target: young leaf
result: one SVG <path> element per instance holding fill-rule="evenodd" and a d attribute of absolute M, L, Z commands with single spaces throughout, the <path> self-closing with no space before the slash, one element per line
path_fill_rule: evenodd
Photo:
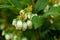
<path fill-rule="evenodd" d="M 35 7 L 35 11 L 37 12 L 45 8 L 48 3 L 48 0 L 37 0 Z"/>
<path fill-rule="evenodd" d="M 33 25 L 34 23 L 34 28 L 36 29 L 42 26 L 42 25 L 44 21 L 43 17 L 35 16 L 32 18 Z"/>

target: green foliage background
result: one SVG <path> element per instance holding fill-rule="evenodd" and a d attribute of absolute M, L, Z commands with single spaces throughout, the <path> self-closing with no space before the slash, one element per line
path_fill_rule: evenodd
<path fill-rule="evenodd" d="M 56 36 L 57 32 L 60 32 L 59 30 L 60 30 L 60 5 L 58 7 L 53 7 L 53 4 L 51 4 L 49 3 L 49 0 L 35 0 L 36 1 L 34 5 L 33 4 L 32 0 L 0 0 L 0 26 L 1 24 L 5 24 L 6 27 L 9 27 L 11 30 L 10 30 L 11 32 L 16 31 L 17 32 L 16 30 L 13 30 L 14 29 L 12 25 L 12 20 L 15 18 L 19 15 L 19 12 L 21 9 L 24 9 L 27 6 L 27 4 L 29 4 L 33 6 L 33 11 L 32 12 L 34 14 L 36 13 L 36 14 L 40 14 L 38 16 L 35 16 L 32 18 L 32 22 L 33 22 L 34 28 L 30 30 L 27 30 L 23 32 L 23 31 L 21 35 L 26 36 L 27 38 L 31 40 L 54 40 L 54 36 Z M 44 10 L 47 5 L 49 5 L 50 7 L 47 12 L 44 12 L 40 10 Z M 53 23 L 50 23 L 50 20 L 53 20 Z M 7 30 L 7 28 L 4 29 L 2 30 Z M 51 15 L 55 17 L 52 18 Z M 53 30 L 53 32 L 50 31 Z M 60 37 L 59 35 L 57 35 L 58 36 Z M 39 17 L 39 16 L 41 16 Z M 58 30 L 56 31 L 56 30 Z M 13 30 L 13 31 L 12 30 Z M 54 33 L 53 33 L 54 32 Z M 53 36 L 52 35 L 53 35 Z"/>

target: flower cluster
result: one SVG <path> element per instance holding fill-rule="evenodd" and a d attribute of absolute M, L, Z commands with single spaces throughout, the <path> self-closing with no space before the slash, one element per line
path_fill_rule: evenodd
<path fill-rule="evenodd" d="M 30 12 L 25 12 L 25 10 L 20 10 L 18 17 L 15 19 L 13 19 L 12 25 L 15 26 L 16 29 L 19 30 L 25 31 L 27 29 L 32 29 L 32 25 L 33 27 L 32 22 L 32 18 L 33 16 L 37 16 L 37 14 L 32 14 L 32 12 L 28 11 Z"/>

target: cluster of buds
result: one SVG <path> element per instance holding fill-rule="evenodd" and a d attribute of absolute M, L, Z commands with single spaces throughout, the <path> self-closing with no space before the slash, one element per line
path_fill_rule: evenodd
<path fill-rule="evenodd" d="M 31 21 L 33 16 L 37 16 L 37 14 L 33 14 L 29 11 L 30 12 L 26 12 L 23 10 L 22 9 L 19 13 L 18 17 L 15 19 L 13 19 L 12 25 L 15 26 L 16 29 L 19 30 L 25 31 L 27 29 L 32 29 L 32 21 Z"/>

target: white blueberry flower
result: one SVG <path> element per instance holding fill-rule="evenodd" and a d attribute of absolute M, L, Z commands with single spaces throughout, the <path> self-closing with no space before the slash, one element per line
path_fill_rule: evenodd
<path fill-rule="evenodd" d="M 25 21 L 23 24 L 22 30 L 25 31 L 27 28 L 27 23 Z"/>
<path fill-rule="evenodd" d="M 18 12 L 24 14 L 26 12 L 24 10 L 20 10 L 20 12 Z"/>
<path fill-rule="evenodd" d="M 31 19 L 31 14 L 29 12 L 28 17 L 28 19 Z"/>
<path fill-rule="evenodd" d="M 32 14 L 32 18 L 34 16 L 37 16 L 37 14 Z"/>
<path fill-rule="evenodd" d="M 16 29 L 20 29 L 21 31 L 22 25 L 22 21 L 20 20 L 18 20 L 16 25 Z"/>
<path fill-rule="evenodd" d="M 44 12 L 47 12 L 50 7 L 48 4 L 44 10 Z"/>
<path fill-rule="evenodd" d="M 51 15 L 50 14 L 51 18 L 55 18 L 53 17 L 55 16 Z"/>
<path fill-rule="evenodd" d="M 53 7 L 58 7 L 60 5 L 58 4 L 54 4 Z"/>
<path fill-rule="evenodd" d="M 27 23 L 28 28 L 31 29 L 32 27 L 32 21 L 30 20 L 28 20 Z"/>
<path fill-rule="evenodd" d="M 53 20 L 49 20 L 52 25 L 54 23 Z"/>
<path fill-rule="evenodd" d="M 15 26 L 16 24 L 16 19 L 13 19 L 12 25 Z"/>
<path fill-rule="evenodd" d="M 2 36 L 6 35 L 5 34 L 5 31 L 2 31 Z"/>
<path fill-rule="evenodd" d="M 11 39 L 10 35 L 8 33 L 7 35 L 6 33 L 5 38 L 7 40 Z"/>
<path fill-rule="evenodd" d="M 22 40 L 29 40 L 25 37 L 23 37 Z"/>

